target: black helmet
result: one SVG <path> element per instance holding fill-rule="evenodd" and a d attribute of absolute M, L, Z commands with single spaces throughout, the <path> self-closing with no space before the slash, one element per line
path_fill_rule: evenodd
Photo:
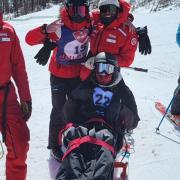
<path fill-rule="evenodd" d="M 95 56 L 95 75 L 96 84 L 103 87 L 111 87 L 117 84 L 122 78 L 121 74 L 120 73 L 120 67 L 118 67 L 118 65 L 117 58 L 113 55 L 109 53 L 103 52 L 101 52 Z"/>
<path fill-rule="evenodd" d="M 84 21 L 85 19 L 89 17 L 89 0 L 65 0 L 65 4 L 67 9 L 68 14 L 72 21 L 77 22 L 75 23 L 80 23 Z"/>

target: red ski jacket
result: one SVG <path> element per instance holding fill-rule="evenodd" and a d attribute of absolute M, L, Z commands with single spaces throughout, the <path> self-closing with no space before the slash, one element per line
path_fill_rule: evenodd
<path fill-rule="evenodd" d="M 81 77 L 82 80 L 86 78 L 87 75 L 85 74 L 88 73 L 89 75 L 89 71 L 83 66 L 81 64 L 71 65 L 58 64 L 56 61 L 57 48 L 55 48 L 51 57 L 51 60 L 49 66 L 49 70 L 53 75 L 57 77 L 68 78 L 72 78 Z M 64 26 L 70 30 L 76 31 L 77 29 L 77 32 L 84 27 L 85 27 L 89 28 L 90 24 L 89 19 L 88 21 L 84 21 L 81 23 L 75 23 L 70 20 L 65 8 L 63 8 L 60 13 L 61 21 L 63 25 Z M 29 45 L 33 45 L 42 44 L 46 36 L 42 31 L 42 27 L 38 27 L 34 29 L 29 31 L 27 34 L 25 39 L 26 41 Z M 58 39 L 57 35 L 55 33 L 51 33 L 47 36 L 53 41 L 57 41 Z M 65 41 L 69 38 L 64 36 L 60 38 L 64 38 Z"/>
<path fill-rule="evenodd" d="M 94 10 L 91 15 L 92 17 L 92 24 L 93 28 L 90 39 L 90 48 L 94 56 L 100 52 L 108 52 L 113 54 L 117 56 L 118 58 L 118 62 L 119 66 L 123 67 L 127 67 L 131 65 L 134 59 L 135 53 L 137 46 L 138 38 L 136 33 L 129 32 L 129 28 L 127 25 L 124 29 L 123 24 L 127 21 L 129 14 L 130 6 L 131 5 L 126 2 L 122 0 L 120 0 L 120 5 L 123 10 L 118 15 L 117 19 L 113 21 L 110 25 L 106 26 L 103 25 L 100 21 L 100 15 L 99 10 Z"/>
<path fill-rule="evenodd" d="M 2 22 L 2 26 L 0 29 L 0 87 L 4 86 L 10 81 L 12 77 L 16 84 L 18 89 L 19 97 L 21 101 L 27 101 L 31 100 L 31 98 L 29 88 L 28 79 L 25 67 L 25 64 L 23 54 L 20 45 L 19 40 L 12 26 L 6 22 Z M 1 99 L 3 95 L 4 97 L 4 95 L 1 90 L 0 93 L 0 97 Z"/>

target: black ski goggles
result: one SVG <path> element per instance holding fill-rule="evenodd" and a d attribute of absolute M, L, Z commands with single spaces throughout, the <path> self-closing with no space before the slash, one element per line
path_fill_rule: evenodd
<path fill-rule="evenodd" d="M 88 13 L 88 7 L 84 5 L 82 6 L 68 6 L 68 12 L 71 17 L 80 16 L 81 17 L 85 17 Z"/>
<path fill-rule="evenodd" d="M 100 63 L 96 63 L 96 73 L 100 74 L 104 73 L 108 74 L 112 74 L 114 71 L 115 70 L 115 66 L 111 64 Z"/>
<path fill-rule="evenodd" d="M 116 14 L 117 7 L 114 5 L 108 4 L 110 5 L 104 5 L 100 7 L 100 13 L 103 14 L 107 13 L 108 12 L 111 14 Z"/>

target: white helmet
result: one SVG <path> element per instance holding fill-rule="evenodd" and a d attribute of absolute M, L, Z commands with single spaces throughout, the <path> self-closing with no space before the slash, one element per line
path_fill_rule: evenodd
<path fill-rule="evenodd" d="M 100 0 L 98 4 L 98 7 L 100 7 L 104 5 L 111 5 L 109 4 L 114 5 L 119 8 L 120 8 L 120 5 L 118 0 Z"/>

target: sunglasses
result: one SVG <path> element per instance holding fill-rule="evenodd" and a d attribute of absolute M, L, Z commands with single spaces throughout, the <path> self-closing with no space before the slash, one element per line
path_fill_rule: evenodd
<path fill-rule="evenodd" d="M 104 73 L 108 74 L 112 74 L 114 72 L 115 66 L 111 64 L 99 63 L 97 63 L 96 66 L 96 72 L 99 74 Z"/>
<path fill-rule="evenodd" d="M 71 17 L 76 16 L 85 17 L 88 12 L 87 11 L 87 6 L 69 6 L 68 8 L 68 12 Z"/>
<path fill-rule="evenodd" d="M 100 13 L 105 13 L 109 12 L 111 14 L 115 14 L 117 9 L 118 8 L 114 5 L 110 5 L 112 4 L 108 5 L 104 5 L 100 7 Z"/>

